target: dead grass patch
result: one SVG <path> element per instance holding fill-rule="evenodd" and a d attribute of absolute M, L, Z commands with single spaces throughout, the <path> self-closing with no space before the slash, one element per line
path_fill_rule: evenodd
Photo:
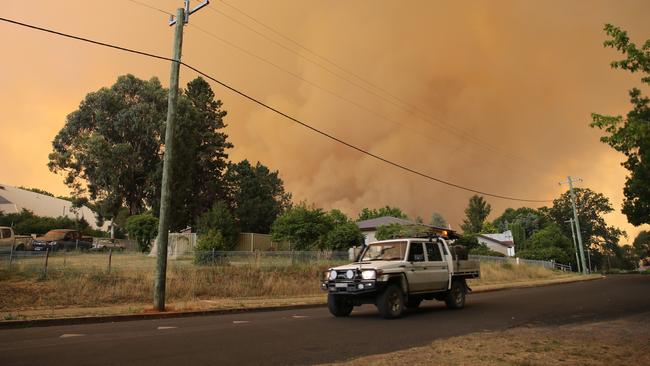
<path fill-rule="evenodd" d="M 597 366 L 624 365 L 650 365 L 650 312 L 640 315 L 613 321 L 554 327 L 523 327 L 497 332 L 485 332 L 435 341 L 431 345 L 380 355 L 373 355 L 330 365 L 344 365 L 348 366 L 365 365 L 471 365 L 480 366 L 503 365 L 574 365 Z"/>

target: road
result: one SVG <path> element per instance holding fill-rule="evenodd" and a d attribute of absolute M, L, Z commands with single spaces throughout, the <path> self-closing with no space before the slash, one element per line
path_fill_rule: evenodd
<path fill-rule="evenodd" d="M 342 360 L 369 354 L 383 353 L 427 344 L 437 338 L 454 336 L 486 330 L 500 330 L 525 324 L 554 325 L 585 321 L 611 319 L 650 311 L 650 275 L 614 276 L 601 280 L 533 288 L 472 294 L 468 297 L 465 310 L 448 311 L 441 302 L 431 301 L 423 303 L 422 309 L 409 312 L 401 319 L 385 320 L 379 317 L 374 306 L 357 307 L 350 318 L 332 318 L 326 308 L 320 308 L 169 319 L 0 330 L 0 365 L 189 365 L 282 365 L 309 364 Z"/>

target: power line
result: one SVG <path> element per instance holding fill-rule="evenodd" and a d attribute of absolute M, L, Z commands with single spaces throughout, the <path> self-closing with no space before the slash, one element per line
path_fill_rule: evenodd
<path fill-rule="evenodd" d="M 386 116 L 369 107 L 345 97 L 312 81 L 306 79 L 302 76 L 283 67 L 230 41 L 194 24 L 189 24 L 190 26 L 223 43 L 237 50 L 261 61 L 336 98 L 348 103 L 362 110 L 378 117 L 390 123 L 396 124 L 413 132 L 418 136 L 438 144 L 441 141 L 433 138 L 424 132 L 416 129 L 406 124 Z M 208 9 L 213 11 L 242 26 L 249 30 L 274 43 L 282 48 L 299 56 L 331 73 L 331 71 L 324 66 L 306 58 L 294 50 L 283 45 L 252 28 L 236 19 L 213 8 Z M 450 133 L 456 135 L 460 140 L 467 139 L 473 140 L 479 144 L 494 152 L 503 153 L 499 149 L 483 143 L 475 137 L 467 134 L 461 131 L 460 136 L 449 123 L 441 127 Z M 366 80 L 344 69 L 340 66 L 333 64 L 338 68 L 379 89 L 391 95 L 388 91 L 386 91 Z M 265 25 L 259 21 L 240 10 L 222 1 L 226 5 L 230 6 L 260 24 L 268 28 L 273 32 L 282 36 L 282 34 Z M 167 13 L 163 10 L 153 6 L 134 0 L 126 0 L 134 3 L 160 12 Z M 309 50 L 295 41 L 292 42 L 321 58 L 329 63 L 333 63 L 325 58 Z M 388 102 L 409 113 L 416 115 L 411 110 L 407 110 L 400 106 L 396 105 L 389 100 Z M 353 83 L 352 84 L 385 100 L 382 96 L 373 93 L 362 87 Z M 505 154 L 519 160 L 524 161 L 519 155 Z M 335 73 L 332 74 L 347 82 L 351 82 L 345 78 Z M 520 165 L 514 164 L 513 168 L 523 171 Z M 494 163 L 489 161 L 487 163 L 493 166 L 498 166 Z M 400 101 L 404 104 L 408 106 L 408 102 Z M 421 115 L 425 115 L 423 111 L 419 111 Z M 462 146 L 454 150 L 455 151 L 459 150 Z M 415 110 L 418 107 L 410 107 Z M 424 120 L 421 116 L 415 116 Z M 537 170 L 532 170 L 537 174 Z"/>
<path fill-rule="evenodd" d="M 334 62 L 302 45 L 296 41 L 288 37 L 257 19 L 249 15 L 242 10 L 222 0 L 220 2 L 231 8 L 276 34 L 328 63 L 347 74 L 352 76 L 375 89 L 379 90 L 396 100 L 399 104 L 372 90 L 370 90 L 366 87 L 350 80 L 320 63 L 306 57 L 292 48 L 290 48 L 274 39 L 225 13 L 212 8 L 210 10 L 238 24 L 265 39 L 313 64 L 340 79 L 370 94 L 375 96 L 400 109 L 419 118 L 430 125 L 436 124 L 451 134 L 463 139 L 471 140 L 474 143 L 490 150 L 521 161 L 531 165 L 531 162 L 526 159 L 514 154 L 510 153 L 490 144 L 475 136 L 454 126 L 438 117 L 431 118 L 427 112 L 395 95 L 385 89 L 346 69 Z"/>
<path fill-rule="evenodd" d="M 247 99 L 316 133 L 327 138 L 375 159 L 400 169 L 433 181 L 463 190 L 482 195 L 514 201 L 542 203 L 547 202 L 551 202 L 551 200 L 540 200 L 519 198 L 485 192 L 475 189 L 470 188 L 429 175 L 395 162 L 349 143 L 335 136 L 320 130 L 265 103 L 229 85 L 194 67 L 184 62 L 163 56 L 98 41 L 53 30 L 17 21 L 0 17 L 1 21 L 68 38 L 144 56 L 161 60 L 173 62 L 178 62 L 185 67 L 235 93 Z"/>
<path fill-rule="evenodd" d="M 153 10 L 172 16 L 175 14 L 172 14 L 172 13 L 159 8 L 149 4 L 135 0 L 126 0 L 136 4 Z"/>

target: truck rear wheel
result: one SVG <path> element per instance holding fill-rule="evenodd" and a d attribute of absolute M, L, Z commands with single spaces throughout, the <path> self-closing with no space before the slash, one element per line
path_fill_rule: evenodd
<path fill-rule="evenodd" d="M 328 294 L 328 308 L 331 314 L 337 317 L 344 317 L 349 316 L 353 308 L 353 304 L 350 300 L 344 296 L 331 294 Z"/>
<path fill-rule="evenodd" d="M 445 301 L 446 304 L 449 309 L 460 309 L 464 307 L 465 300 L 466 288 L 465 280 L 454 280 L 452 283 L 451 288 L 447 294 Z"/>
<path fill-rule="evenodd" d="M 396 284 L 392 284 L 387 287 L 385 291 L 378 296 L 376 305 L 380 313 L 383 317 L 388 319 L 397 318 L 401 316 L 404 310 L 404 296 L 400 288 Z"/>

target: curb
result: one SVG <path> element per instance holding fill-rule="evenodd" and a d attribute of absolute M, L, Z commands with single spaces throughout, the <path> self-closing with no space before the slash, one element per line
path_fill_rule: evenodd
<path fill-rule="evenodd" d="M 601 274 L 601 276 L 585 278 L 580 277 L 573 279 L 565 281 L 560 281 L 541 283 L 521 283 L 510 286 L 488 285 L 483 285 L 488 288 L 482 288 L 473 289 L 470 293 L 478 293 L 500 291 L 515 289 L 542 287 L 580 282 L 584 282 L 604 279 L 607 277 Z M 489 287 L 494 286 L 496 287 Z"/>
<path fill-rule="evenodd" d="M 0 329 L 7 329 L 31 327 L 41 327 L 65 325 L 91 324 L 147 320 L 175 318 L 195 317 L 199 316 L 236 314 L 254 312 L 265 312 L 304 309 L 326 307 L 326 303 L 320 303 L 316 304 L 310 304 L 290 305 L 247 308 L 220 309 L 208 310 L 178 311 L 118 315 L 96 316 L 90 316 L 63 318 L 0 321 Z M 498 287 L 472 290 L 472 293 L 477 293 L 490 292 L 514 289 L 539 287 L 589 281 L 598 280 L 607 278 L 604 276 L 589 278 L 579 278 L 569 281 L 555 282 L 535 284 L 519 284 L 508 287 Z"/>

